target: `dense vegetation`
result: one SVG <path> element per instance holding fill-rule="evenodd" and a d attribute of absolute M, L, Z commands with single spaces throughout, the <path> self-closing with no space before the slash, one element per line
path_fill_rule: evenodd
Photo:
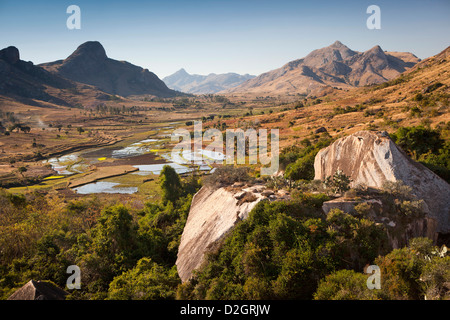
<path fill-rule="evenodd" d="M 174 266 L 180 237 L 188 214 L 193 193 L 197 192 L 199 185 L 194 178 L 183 182 L 171 167 L 165 167 L 161 179 L 161 185 L 164 195 L 179 187 L 182 191 L 171 197 L 160 203 L 147 203 L 141 211 L 119 203 L 102 202 L 97 197 L 89 197 L 77 200 L 66 201 L 58 195 L 46 195 L 38 193 L 30 193 L 25 196 L 12 194 L 5 191 L 0 191 L 0 204 L 2 211 L 0 218 L 0 295 L 4 300 L 16 289 L 32 279 L 52 281 L 61 288 L 65 287 L 68 276 L 66 270 L 69 265 L 80 266 L 82 289 L 73 291 L 69 299 L 153 299 L 174 298 L 176 287 L 180 281 Z"/>
<path fill-rule="evenodd" d="M 311 299 L 317 288 L 318 281 L 335 270 L 345 268 L 362 270 L 364 265 L 374 260 L 384 249 L 386 238 L 382 228 L 365 219 L 358 219 L 338 210 L 332 213 L 325 219 L 320 212 L 320 205 L 326 197 L 310 195 L 290 202 L 261 203 L 253 210 L 248 219 L 237 226 L 218 251 L 210 255 L 208 265 L 198 273 L 194 280 L 179 287 L 179 298 L 209 299 Z"/>
<path fill-rule="evenodd" d="M 402 149 L 406 151 L 411 158 L 422 163 L 448 182 L 450 182 L 450 140 L 444 138 L 448 133 L 449 129 L 448 126 L 441 128 L 433 129 L 423 126 L 417 126 L 415 127 L 403 127 L 398 129 L 391 137 Z"/>
<path fill-rule="evenodd" d="M 316 153 L 333 141 L 326 133 L 314 141 L 304 140 L 302 146 L 285 149 L 279 158 L 286 171 L 286 180 L 296 183 L 281 186 L 291 188 L 291 200 L 272 202 L 260 202 L 250 213 L 248 219 L 238 224 L 208 255 L 206 264 L 195 272 L 192 281 L 182 284 L 178 276 L 175 264 L 179 244 L 193 195 L 201 187 L 195 177 L 181 179 L 172 168 L 165 166 L 160 177 L 161 201 L 157 203 L 148 202 L 140 210 L 132 205 L 100 200 L 94 196 L 83 197 L 76 200 L 66 200 L 57 193 L 28 193 L 24 195 L 15 195 L 0 189 L 0 297 L 4 299 L 31 279 L 50 281 L 65 289 L 67 277 L 66 269 L 71 264 L 81 268 L 81 290 L 71 290 L 68 299 L 424 299 L 449 299 L 450 259 L 442 249 L 433 246 L 430 240 L 423 238 L 412 239 L 406 247 L 392 250 L 387 239 L 395 235 L 388 232 L 386 225 L 372 220 L 371 208 L 361 205 L 356 207 L 357 214 L 352 215 L 336 209 L 324 216 L 320 206 L 335 193 L 353 192 L 358 197 L 364 196 L 353 190 L 348 191 L 348 180 L 340 173 L 323 182 L 313 182 L 313 160 Z M 444 167 L 448 165 L 448 147 L 442 137 L 442 132 L 420 127 L 400 129 L 392 136 L 406 152 L 431 163 L 431 158 Z M 410 197 L 408 187 L 392 184 L 379 194 L 388 218 L 401 225 L 421 216 L 421 202 Z M 225 166 L 203 182 L 214 187 L 238 181 L 248 181 L 254 178 L 248 168 L 235 168 Z M 381 272 L 381 290 L 369 290 L 366 285 L 368 276 L 363 269 L 372 264 L 379 265 Z M 277 188 L 276 181 L 267 181 Z"/>
<path fill-rule="evenodd" d="M 334 140 L 326 133 L 324 133 L 313 146 L 312 142 L 308 139 L 302 140 L 303 147 L 297 146 L 293 146 L 284 150 L 280 156 L 280 165 L 283 170 L 285 167 L 285 177 L 290 180 L 314 180 L 314 161 L 315 157 L 320 150 L 321 149 L 331 144 Z"/>
<path fill-rule="evenodd" d="M 433 246 L 432 241 L 426 238 L 413 238 L 405 248 L 392 250 L 387 237 L 396 236 L 386 230 L 387 226 L 371 220 L 368 208 L 362 205 L 356 207 L 357 215 L 352 215 L 335 208 L 325 217 L 321 211 L 322 202 L 329 199 L 325 194 L 293 193 L 293 200 L 280 202 L 260 202 L 250 214 L 248 219 L 240 223 L 215 251 L 210 253 L 203 268 L 195 272 L 191 281 L 178 286 L 177 297 L 181 299 L 387 299 L 450 299 L 450 291 L 447 285 L 450 278 L 450 257 L 446 256 L 445 250 Z M 419 200 L 414 205 L 410 200 L 409 189 L 399 185 L 388 185 L 383 193 L 383 203 L 387 205 L 391 218 L 397 217 L 397 223 L 405 225 L 420 213 Z M 368 275 L 363 272 L 368 265 L 378 265 L 381 272 L 381 290 L 367 288 Z"/>

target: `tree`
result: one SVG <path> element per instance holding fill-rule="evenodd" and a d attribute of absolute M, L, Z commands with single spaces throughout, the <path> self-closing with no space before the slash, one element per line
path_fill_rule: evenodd
<path fill-rule="evenodd" d="M 9 132 L 13 132 L 13 129 L 14 131 L 17 127 L 18 129 L 18 124 L 13 124 L 9 126 L 8 125 L 8 130 Z"/>
<path fill-rule="evenodd" d="M 24 174 L 22 173 L 27 172 L 27 168 L 23 166 L 22 166 L 18 168 L 18 172 L 22 175 L 23 178 L 24 176 Z"/>
<path fill-rule="evenodd" d="M 181 181 L 179 176 L 176 172 L 175 169 L 168 165 L 165 165 L 162 170 L 160 176 L 160 186 L 162 190 L 162 199 L 164 203 L 170 202 L 174 202 L 180 198 L 182 194 L 182 186 Z"/>
<path fill-rule="evenodd" d="M 148 258 L 141 258 L 135 267 L 117 277 L 110 283 L 108 295 L 108 299 L 119 300 L 149 300 L 174 299 L 177 286 L 180 282 L 175 265 L 170 269 L 165 268 L 152 261 Z"/>
<path fill-rule="evenodd" d="M 450 300 L 450 291 L 448 288 L 448 284 L 450 281 L 450 257 L 446 257 L 442 258 L 438 257 L 434 257 L 424 268 L 420 278 L 421 282 L 421 287 L 427 300 Z"/>
<path fill-rule="evenodd" d="M 296 162 L 288 165 L 285 172 L 285 177 L 291 180 L 298 180 L 302 179 L 307 180 L 314 180 L 314 161 L 316 153 L 312 152 L 303 157 L 299 158 Z"/>
<path fill-rule="evenodd" d="M 379 257 L 375 259 L 375 264 L 379 266 L 382 275 L 381 280 L 381 292 L 386 299 L 395 300 L 400 300 L 411 299 L 415 300 L 420 299 L 420 286 L 417 280 L 420 278 L 422 268 L 425 263 L 425 261 L 409 248 L 402 248 L 400 249 L 395 249 L 384 257 Z"/>
<path fill-rule="evenodd" d="M 92 283 L 93 288 L 88 288 L 89 291 L 104 291 L 113 278 L 132 267 L 137 259 L 137 234 L 135 225 L 127 208 L 122 205 L 114 205 L 103 209 L 95 227 L 90 230 L 90 235 L 83 234 L 78 237 L 75 249 L 80 257 L 77 263 L 84 271 L 82 274 L 82 282 Z"/>
<path fill-rule="evenodd" d="M 444 145 L 444 140 L 440 136 L 439 131 L 421 126 L 414 127 L 404 127 L 400 128 L 397 132 L 391 135 L 392 140 L 408 153 L 412 157 L 417 161 L 421 155 L 429 152 L 437 154 Z"/>
<path fill-rule="evenodd" d="M 83 131 L 84 133 L 84 129 L 82 127 L 78 127 L 77 130 L 79 132 L 80 136 Z"/>
<path fill-rule="evenodd" d="M 342 193 L 349 190 L 351 181 L 350 177 L 345 174 L 341 171 L 339 170 L 338 169 L 332 177 L 330 176 L 326 177 L 325 181 L 324 182 L 326 187 L 331 188 L 332 191 L 336 193 Z"/>

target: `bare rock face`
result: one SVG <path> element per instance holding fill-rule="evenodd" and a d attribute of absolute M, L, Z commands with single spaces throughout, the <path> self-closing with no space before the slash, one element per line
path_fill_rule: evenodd
<path fill-rule="evenodd" d="M 251 210 L 262 200 L 274 201 L 282 197 L 277 198 L 272 191 L 269 197 L 264 191 L 265 187 L 261 185 L 257 186 L 241 187 L 224 187 L 217 189 L 202 187 L 197 194 L 194 195 L 189 214 L 181 239 L 176 264 L 180 278 L 184 282 L 190 279 L 193 271 L 201 266 L 204 261 L 204 256 L 206 252 L 211 251 L 218 242 L 221 239 L 231 230 L 236 223 L 247 218 Z"/>
<path fill-rule="evenodd" d="M 385 181 L 401 181 L 412 188 L 412 193 L 419 199 L 423 199 L 429 210 L 427 217 L 435 220 L 436 233 L 450 233 L 450 185 L 423 165 L 412 160 L 393 142 L 385 132 L 377 133 L 366 131 L 361 131 L 338 140 L 328 147 L 320 150 L 315 159 L 315 179 L 323 180 L 328 176 L 332 176 L 338 169 L 352 178 L 352 186 L 365 185 L 370 187 L 381 188 Z"/>
<path fill-rule="evenodd" d="M 327 214 L 332 210 L 337 209 L 341 210 L 347 213 L 353 214 L 356 212 L 355 211 L 354 207 L 363 201 L 355 200 L 346 200 L 339 198 L 337 199 L 336 199 L 324 202 L 322 206 L 322 209 L 326 215 Z"/>

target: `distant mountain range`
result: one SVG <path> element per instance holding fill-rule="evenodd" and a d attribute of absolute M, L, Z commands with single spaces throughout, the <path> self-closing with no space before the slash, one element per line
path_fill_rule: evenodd
<path fill-rule="evenodd" d="M 385 52 L 378 45 L 364 52 L 353 51 L 337 40 L 330 46 L 313 51 L 304 58 L 292 61 L 279 68 L 260 75 L 224 92 L 229 93 L 279 94 L 307 94 L 317 92 L 330 87 L 344 88 L 357 87 L 384 82 L 392 79 L 415 65 L 420 59 L 411 53 L 403 52 Z"/>
<path fill-rule="evenodd" d="M 387 52 L 376 46 L 364 52 L 353 51 L 338 41 L 327 47 L 315 50 L 302 59 L 294 60 L 275 70 L 264 73 L 256 77 L 248 74 L 242 75 L 234 73 L 201 75 L 189 74 L 183 69 L 161 80 L 152 72 L 125 61 L 118 61 L 107 57 L 105 50 L 98 41 L 91 41 L 81 44 L 67 59 L 36 65 L 20 60 L 19 50 L 13 46 L 0 50 L 0 95 L 10 96 L 19 99 L 27 99 L 28 103 L 37 100 L 63 105 L 73 104 L 61 92 L 87 90 L 83 95 L 89 94 L 93 99 L 108 99 L 109 95 L 117 95 L 125 97 L 136 95 L 150 95 L 160 97 L 171 97 L 183 95 L 181 92 L 192 94 L 217 93 L 272 95 L 277 94 L 313 94 L 333 87 L 343 89 L 385 82 L 412 68 L 420 59 L 408 52 Z"/>
<path fill-rule="evenodd" d="M 154 73 L 125 61 L 114 60 L 107 57 L 105 50 L 99 42 L 95 41 L 91 41 L 81 44 L 67 59 L 41 64 L 39 66 L 52 73 L 61 77 L 82 83 L 92 85 L 107 93 L 121 96 L 142 95 L 152 95 L 160 97 L 172 97 L 180 94 L 168 88 Z"/>
<path fill-rule="evenodd" d="M 189 74 L 183 68 L 173 74 L 162 79 L 169 88 L 179 91 L 194 94 L 205 94 L 214 93 L 235 87 L 247 80 L 254 78 L 255 76 L 247 74 L 241 75 L 234 73 L 216 74 L 212 73 L 208 75 Z"/>

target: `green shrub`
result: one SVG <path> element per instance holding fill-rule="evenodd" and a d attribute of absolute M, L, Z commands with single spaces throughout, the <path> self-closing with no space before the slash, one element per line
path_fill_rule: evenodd
<path fill-rule="evenodd" d="M 135 267 L 114 278 L 109 287 L 107 300 L 159 300 L 174 299 L 176 295 L 176 287 L 180 282 L 175 265 L 170 269 L 165 268 L 153 262 L 148 258 L 141 258 Z"/>
<path fill-rule="evenodd" d="M 300 158 L 294 163 L 290 164 L 286 167 L 285 173 L 285 177 L 291 180 L 314 180 L 314 163 L 316 152 L 312 152 Z"/>
<path fill-rule="evenodd" d="M 446 257 L 442 258 L 438 257 L 434 257 L 431 261 L 424 266 L 422 273 L 420 277 L 421 283 L 420 281 L 421 291 L 423 292 L 425 300 L 450 300 L 450 290 L 447 283 L 450 283 L 450 257 Z"/>
<path fill-rule="evenodd" d="M 429 152 L 434 153 L 439 153 L 439 151 L 444 145 L 444 141 L 441 137 L 439 131 L 421 126 L 415 127 L 403 127 L 399 129 L 395 133 L 390 135 L 393 141 L 405 151 L 412 157 L 417 160 L 420 156 Z"/>
<path fill-rule="evenodd" d="M 366 283 L 368 276 L 351 270 L 343 269 L 329 275 L 320 281 L 318 288 L 314 295 L 314 300 L 372 300 L 377 299 L 377 291 L 368 289 Z"/>
<path fill-rule="evenodd" d="M 341 194 L 349 190 L 351 181 L 350 177 L 342 172 L 343 171 L 337 170 L 333 176 L 329 176 L 325 178 L 324 183 L 326 187 L 331 189 L 334 193 L 339 193 Z"/>

